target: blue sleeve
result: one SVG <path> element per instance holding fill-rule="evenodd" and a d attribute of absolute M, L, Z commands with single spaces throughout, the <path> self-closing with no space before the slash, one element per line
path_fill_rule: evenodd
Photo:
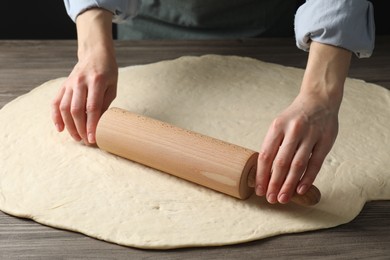
<path fill-rule="evenodd" d="M 113 13 L 113 22 L 119 23 L 136 15 L 138 8 L 138 4 L 139 0 L 63 0 L 68 14 L 73 21 L 76 21 L 77 16 L 88 9 L 95 7 L 102 8 L 107 10 Z"/>
<path fill-rule="evenodd" d="M 295 34 L 297 47 L 303 50 L 308 51 L 310 47 L 310 42 L 314 41 L 335 46 L 344 48 L 354 53 L 361 58 L 366 57 L 370 57 L 374 49 L 375 37 L 375 26 L 373 9 L 373 5 L 369 1 L 363 0 L 307 0 L 304 4 L 299 7 L 295 16 Z"/>

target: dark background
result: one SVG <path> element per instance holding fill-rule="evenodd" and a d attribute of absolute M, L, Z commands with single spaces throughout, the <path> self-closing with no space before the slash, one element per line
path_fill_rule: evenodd
<path fill-rule="evenodd" d="M 75 25 L 72 20 L 68 17 L 62 0 L 25 1 L 9 1 L 3 1 L 0 7 L 2 11 L 0 17 L 0 39 L 76 39 L 76 32 Z M 386 4 L 387 0 L 370 0 L 374 4 L 376 28 L 376 35 L 390 35 L 390 27 L 389 10 Z M 114 24 L 114 39 L 116 36 L 116 27 Z M 299 6 L 303 1 L 297 1 Z"/>

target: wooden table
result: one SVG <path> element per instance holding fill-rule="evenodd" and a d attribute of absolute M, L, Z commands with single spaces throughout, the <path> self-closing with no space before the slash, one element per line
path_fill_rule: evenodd
<path fill-rule="evenodd" d="M 0 212 L 0 259 L 16 258 L 41 259 L 95 258 L 110 259 L 232 259 L 287 258 L 300 259 L 304 257 L 311 259 L 317 258 L 340 259 L 364 258 L 389 259 L 390 253 L 390 201 L 376 201 L 367 203 L 360 215 L 350 223 L 330 229 L 278 236 L 243 244 L 222 247 L 194 248 L 164 251 L 150 251 L 124 247 L 104 242 L 76 233 L 56 229 L 38 224 L 30 220 L 19 219 Z M 119 67 L 137 64 L 144 64 L 186 55 L 218 54 L 225 55 L 237 55 L 253 57 L 264 61 L 278 63 L 284 65 L 305 68 L 307 53 L 296 49 L 294 39 L 253 39 L 251 40 L 207 41 L 117 41 L 116 46 Z M 76 42 L 72 40 L 65 41 L 0 41 L 0 108 L 8 102 L 50 79 L 67 76 L 76 62 Z M 372 57 L 368 59 L 353 58 L 349 76 L 378 84 L 390 89 L 390 36 L 377 37 L 376 48 Z"/>

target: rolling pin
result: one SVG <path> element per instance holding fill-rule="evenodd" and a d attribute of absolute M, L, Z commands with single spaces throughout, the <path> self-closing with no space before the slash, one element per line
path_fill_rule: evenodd
<path fill-rule="evenodd" d="M 247 199 L 254 191 L 258 152 L 191 131 L 180 128 L 158 120 L 147 117 L 114 107 L 103 113 L 98 123 L 96 133 L 96 143 L 99 148 L 108 152 L 195 183 L 200 185 L 240 199 Z M 319 202 L 321 195 L 318 189 L 313 185 L 305 195 L 295 194 L 291 199 L 294 203 L 305 206 L 313 205 Z"/>

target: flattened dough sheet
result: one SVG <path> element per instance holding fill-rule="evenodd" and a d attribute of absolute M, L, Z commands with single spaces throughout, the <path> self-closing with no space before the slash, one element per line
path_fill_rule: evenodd
<path fill-rule="evenodd" d="M 57 133 L 50 119 L 50 102 L 66 78 L 60 78 L 48 82 L 11 102 L 0 110 L 0 210 L 15 216 L 25 217 L 50 226 L 76 231 L 92 237 L 132 247 L 156 249 L 234 244 L 282 234 L 333 227 L 350 221 L 358 215 L 366 201 L 390 199 L 390 91 L 376 85 L 353 79 L 346 79 L 345 94 L 340 113 L 340 130 L 336 143 L 327 158 L 315 183 L 322 192 L 322 200 L 317 206 L 307 208 L 294 205 L 268 205 L 264 199 L 253 196 L 246 201 L 241 201 L 93 148 L 74 142 L 67 133 Z M 118 96 L 113 105 L 258 151 L 269 125 L 275 116 L 291 103 L 297 94 L 303 74 L 303 70 L 236 56 L 207 55 L 200 57 L 182 57 L 178 59 L 151 64 L 121 68 L 119 74 Z"/>

